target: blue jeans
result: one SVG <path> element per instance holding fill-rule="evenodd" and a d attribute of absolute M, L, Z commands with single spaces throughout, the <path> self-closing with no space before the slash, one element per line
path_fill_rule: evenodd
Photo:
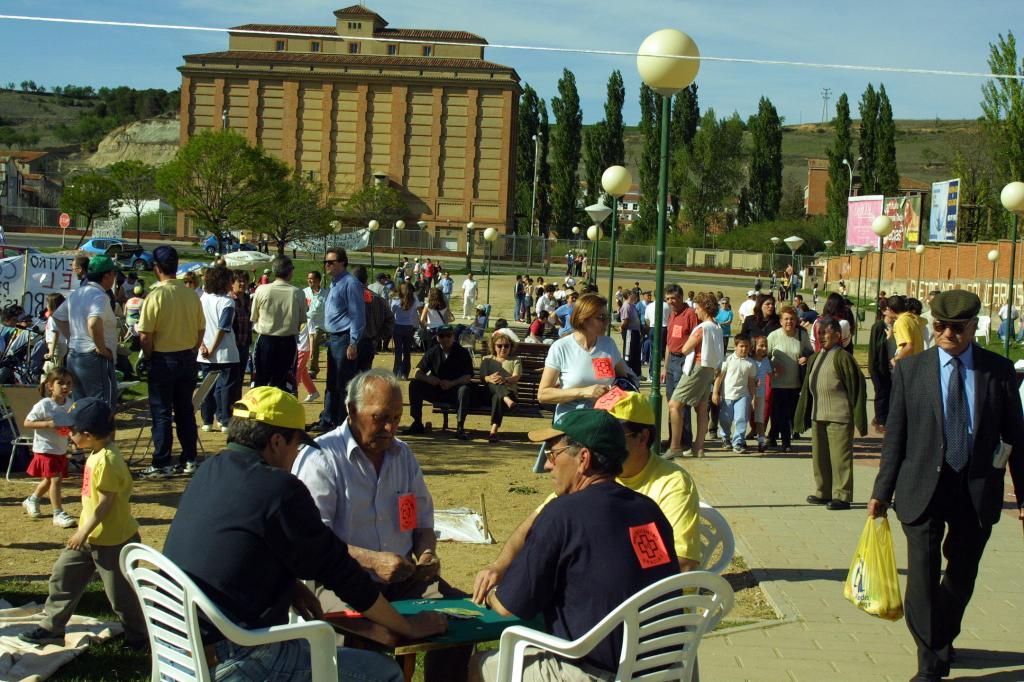
<path fill-rule="evenodd" d="M 745 447 L 745 437 L 748 421 L 748 417 L 751 405 L 751 401 L 749 395 L 736 399 L 722 399 L 719 406 L 719 432 L 723 439 L 727 439 L 735 446 Z"/>
<path fill-rule="evenodd" d="M 1012 337 L 1014 334 L 1014 326 L 1016 325 L 1016 321 L 1011 322 L 1010 320 L 1002 320 L 998 329 L 998 335 L 1001 340 L 1005 340 L 1008 332 Z M 1019 343 L 1024 341 L 1024 324 L 1022 323 L 1020 331 L 1016 333 L 1016 341 Z"/>
<path fill-rule="evenodd" d="M 71 350 L 67 355 L 66 366 L 73 376 L 73 399 L 77 400 L 87 397 L 95 397 L 105 402 L 113 408 L 115 404 L 116 392 L 116 381 L 113 362 L 93 351 L 83 353 Z"/>
<path fill-rule="evenodd" d="M 684 356 L 678 356 L 669 354 L 664 358 L 666 375 L 665 384 L 666 395 L 670 398 L 682 376 L 682 370 L 685 360 Z M 693 438 L 692 431 L 691 406 L 684 406 L 682 410 L 683 435 L 682 444 L 685 447 L 691 447 Z"/>
<path fill-rule="evenodd" d="M 517 322 L 521 320 L 522 316 L 522 311 L 524 303 L 524 295 L 520 294 L 514 296 L 515 301 L 514 308 L 514 320 Z"/>
<path fill-rule="evenodd" d="M 148 393 L 152 422 L 152 437 L 154 445 L 153 466 L 158 468 L 170 465 L 172 438 L 171 432 L 172 414 L 181 450 L 181 464 L 196 460 L 198 431 L 192 401 L 197 380 L 198 364 L 195 357 L 196 352 L 192 349 L 175 352 L 153 352 L 150 358 Z"/>
<path fill-rule="evenodd" d="M 311 678 L 311 661 L 308 642 L 304 640 L 294 640 L 254 647 L 245 647 L 226 640 L 214 645 L 219 663 L 213 671 L 216 682 L 263 682 L 270 679 L 279 682 L 308 682 Z M 402 682 L 403 678 L 401 670 L 396 661 L 378 653 L 339 646 L 337 650 L 338 682 Z"/>
<path fill-rule="evenodd" d="M 393 373 L 397 376 L 407 378 L 411 371 L 411 355 L 414 339 L 414 328 L 410 325 L 400 325 L 396 324 L 393 329 L 394 351 L 395 358 L 393 368 Z"/>
<path fill-rule="evenodd" d="M 202 403 L 200 410 L 204 425 L 212 425 L 214 415 L 222 426 L 227 426 L 230 421 L 234 390 L 234 377 L 237 372 L 238 363 L 199 363 L 202 378 L 215 371 L 220 371 L 221 373 L 217 381 Z"/>
<path fill-rule="evenodd" d="M 334 428 L 340 425 L 347 417 L 347 409 L 345 403 L 347 385 L 357 372 L 357 360 L 348 360 L 347 355 L 347 350 L 350 344 L 350 336 L 348 332 L 329 334 L 327 342 L 327 371 L 325 391 L 325 405 L 319 419 L 320 426 Z"/>

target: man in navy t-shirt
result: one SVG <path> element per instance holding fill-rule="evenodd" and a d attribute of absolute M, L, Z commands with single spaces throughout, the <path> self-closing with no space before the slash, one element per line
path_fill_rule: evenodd
<path fill-rule="evenodd" d="M 627 453 L 623 429 L 616 419 L 603 410 L 581 409 L 565 414 L 555 427 L 530 432 L 531 441 L 546 441 L 547 469 L 551 474 L 557 496 L 539 514 L 523 545 L 500 582 L 486 594 L 485 604 L 499 613 L 529 619 L 541 614 L 548 632 L 567 640 L 578 639 L 634 593 L 680 571 L 671 526 L 654 501 L 615 482 Z M 527 656 L 527 676 L 543 679 L 613 679 L 622 646 L 622 628 L 616 630 L 579 661 L 544 653 Z M 497 671 L 497 651 L 479 653 L 470 665 L 470 680 L 495 680 Z"/>

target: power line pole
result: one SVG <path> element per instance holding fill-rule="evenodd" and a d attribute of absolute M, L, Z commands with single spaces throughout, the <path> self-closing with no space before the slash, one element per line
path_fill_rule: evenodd
<path fill-rule="evenodd" d="M 823 100 L 823 108 L 822 112 L 821 123 L 823 124 L 827 121 L 828 104 L 830 99 L 831 93 L 831 88 L 824 88 L 821 93 Z"/>

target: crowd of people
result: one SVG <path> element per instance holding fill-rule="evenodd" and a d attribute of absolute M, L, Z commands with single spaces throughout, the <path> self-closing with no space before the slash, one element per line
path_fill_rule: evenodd
<path fill-rule="evenodd" d="M 756 284 L 736 310 L 721 291 L 686 291 L 671 283 L 659 303 L 636 282 L 605 297 L 577 274 L 575 253 L 561 282 L 515 277 L 513 327 L 477 303 L 478 284 L 470 272 L 463 282 L 462 326 L 451 308 L 454 279 L 430 259 L 402 260 L 394 272 L 371 281 L 364 266 L 350 267 L 346 250 L 330 247 L 303 289 L 293 286 L 294 264 L 287 256 L 276 257 L 257 286 L 218 262 L 190 282 L 177 277 L 178 253 L 169 245 L 154 249 L 155 286 L 119 279 L 114 262 L 101 255 L 79 263 L 85 282 L 64 301 L 52 300 L 42 399 L 24 421 L 35 433 L 29 474 L 41 480 L 23 506 L 34 517 L 47 496 L 56 526 L 76 529 L 55 565 L 41 624 L 21 638 L 35 644 L 58 643 L 90 576 L 97 570 L 131 648 L 144 649 L 147 640 L 138 600 L 115 565 L 121 547 L 140 538 L 130 506 L 132 477 L 113 439 L 118 348 L 134 338 L 147 376 L 154 454 L 142 477 L 193 476 L 178 504 L 164 550 L 236 624 L 249 628 L 285 623 L 290 607 L 311 618 L 349 607 L 404 638 L 430 637 L 447 629 L 440 613 L 401 617 L 389 602 L 406 599 L 467 598 L 500 614 L 542 619 L 546 631 L 571 640 L 583 634 L 629 596 L 664 577 L 701 566 L 698 489 L 677 458 L 701 457 L 710 442 L 741 455 L 752 440 L 759 451 L 790 452 L 796 434 L 809 434 L 814 491 L 805 501 L 837 512 L 852 507 L 854 431 L 867 434 L 867 389 L 853 353 L 859 319 L 842 293 L 828 294 L 820 311 L 803 300 L 792 272 L 776 296 Z M 874 387 L 874 426 L 886 439 L 868 513 L 882 516 L 895 495 L 910 547 L 907 622 L 917 643 L 923 681 L 945 672 L 1002 492 L 1002 472 L 1008 459 L 1018 493 L 1024 493 L 1024 417 L 1008 363 L 972 344 L 980 303 L 975 295 L 954 291 L 929 295 L 929 312 L 914 298 L 886 296 L 868 336 L 869 375 Z M 521 343 L 546 344 L 536 399 L 555 413 L 551 425 L 527 434 L 543 447 L 553 491 L 507 540 L 498 558 L 477 573 L 471 593 L 447 583 L 437 554 L 433 499 L 413 449 L 428 441 L 399 438 L 424 434 L 423 402 L 452 406 L 457 415 L 456 439 L 469 440 L 466 417 L 477 406 L 489 413 L 488 441 L 496 443 L 504 419 L 520 405 Z M 205 654 L 218 680 L 288 675 L 308 652 L 303 640 L 244 648 L 204 625 Z M 615 632 L 579 661 L 538 653 L 526 657 L 531 680 L 612 680 L 623 635 Z M 425 680 L 495 680 L 498 656 L 467 645 L 429 652 L 425 660 Z M 401 672 L 392 659 L 343 647 L 338 649 L 339 679 L 401 680 Z M 655 413 L 639 389 L 657 337 L 669 417 L 667 449 L 658 442 Z M 86 453 L 81 520 L 63 511 L 61 482 L 67 475 L 69 440 Z M 939 424 L 909 421 L 912 385 L 924 373 L 933 379 Z M 227 431 L 227 448 L 197 466 L 198 429 Z M 316 403 L 321 349 L 326 349 L 324 404 L 318 420 L 307 425 L 298 387 Z M 944 523 L 958 552 L 940 585 L 937 567 Z M 198 381 L 218 373 L 197 421 L 191 400 Z M 393 341 L 392 370 L 372 366 Z M 402 381 L 408 381 L 409 423 L 399 432 L 405 412 Z M 176 466 L 172 460 L 172 424 L 181 450 Z M 484 339 L 486 355 L 474 358 L 477 335 Z M 1005 446 L 1006 460 L 982 461 Z M 653 333 L 660 304 L 662 333 Z M 412 350 L 424 351 L 414 368 Z"/>

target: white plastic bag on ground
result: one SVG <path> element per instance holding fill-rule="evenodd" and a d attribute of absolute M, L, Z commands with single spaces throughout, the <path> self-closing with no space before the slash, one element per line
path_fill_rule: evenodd
<path fill-rule="evenodd" d="M 434 529 L 439 541 L 451 541 L 478 544 L 493 544 L 494 540 L 485 528 L 482 516 L 469 508 L 458 508 L 445 510 L 435 510 L 434 521 Z"/>

